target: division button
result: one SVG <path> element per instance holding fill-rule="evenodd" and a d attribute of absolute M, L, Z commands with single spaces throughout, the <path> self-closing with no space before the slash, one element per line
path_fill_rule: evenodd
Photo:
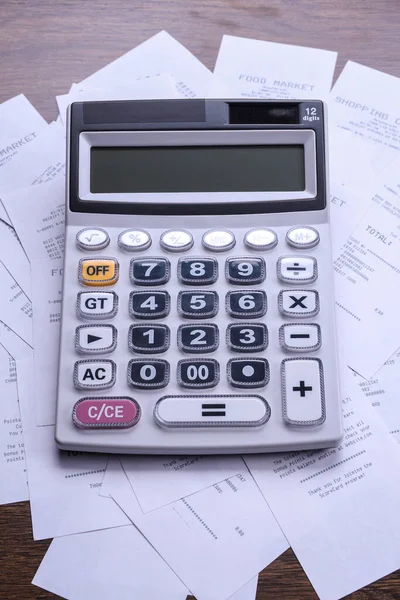
<path fill-rule="evenodd" d="M 157 319 L 165 317 L 170 313 L 170 296 L 168 292 L 164 291 L 155 291 L 145 292 L 135 291 L 130 293 L 129 302 L 129 312 L 132 317 L 138 319 Z"/>
<path fill-rule="evenodd" d="M 311 283 L 315 281 L 318 275 L 317 268 L 317 262 L 315 258 L 302 256 L 286 256 L 278 259 L 277 268 L 277 275 L 279 280 L 285 283 L 294 283 L 298 282 L 305 283 Z"/>
<path fill-rule="evenodd" d="M 170 368 L 169 364 L 166 360 L 158 359 L 144 360 L 146 359 L 131 359 L 128 364 L 128 383 L 133 387 L 140 389 L 146 389 L 163 388 L 169 383 L 170 373 Z"/>
<path fill-rule="evenodd" d="M 104 229 L 96 228 L 84 228 L 77 233 L 76 240 L 77 245 L 80 249 L 85 250 L 100 250 L 105 248 L 109 245 L 110 239 L 108 233 Z"/>
<path fill-rule="evenodd" d="M 117 260 L 113 258 L 94 258 L 92 259 L 81 259 L 79 262 L 78 278 L 80 283 L 87 286 L 101 287 L 113 285 L 118 281 L 119 271 L 119 265 Z"/>
<path fill-rule="evenodd" d="M 122 429 L 132 427 L 138 423 L 141 415 L 141 410 L 139 405 L 134 399 L 127 397 L 90 397 L 80 399 L 74 406 L 72 416 L 73 423 L 79 428 L 96 429 Z"/>
<path fill-rule="evenodd" d="M 117 345 L 117 329 L 112 325 L 81 325 L 76 328 L 75 345 L 77 352 L 85 354 L 101 354 L 113 352 Z"/>
<path fill-rule="evenodd" d="M 218 279 L 218 264 L 215 258 L 204 257 L 196 258 L 191 257 L 189 258 L 179 258 L 177 272 L 179 281 L 187 285 L 211 285 Z"/>
<path fill-rule="evenodd" d="M 169 281 L 171 269 L 169 260 L 165 258 L 153 257 L 143 259 L 132 259 L 130 266 L 130 278 L 132 283 L 141 286 L 161 285 Z"/>
<path fill-rule="evenodd" d="M 82 360 L 75 363 L 73 377 L 74 384 L 77 389 L 106 389 L 111 387 L 115 384 L 116 376 L 116 366 L 114 362 L 110 360 Z"/>
<path fill-rule="evenodd" d="M 180 325 L 177 334 L 177 338 L 178 348 L 184 352 L 189 353 L 209 353 L 215 351 L 219 345 L 219 331 L 217 325 L 210 323 L 205 324 L 188 325 Z"/>
<path fill-rule="evenodd" d="M 100 320 L 98 319 L 111 319 L 117 314 L 118 306 L 118 295 L 112 291 L 110 292 L 79 292 L 77 298 L 77 315 L 79 318 Z"/>
<path fill-rule="evenodd" d="M 229 324 L 227 328 L 227 333 L 226 342 L 229 349 L 238 352 L 257 352 L 265 350 L 268 345 L 268 333 L 267 326 L 263 323 L 241 323 L 239 324 Z"/>
<path fill-rule="evenodd" d="M 154 409 L 154 420 L 160 427 L 173 429 L 178 428 L 212 428 L 235 427 L 258 427 L 264 425 L 269 420 L 271 413 L 270 407 L 265 399 L 257 395 L 202 395 L 175 396 L 165 396 L 158 401 Z"/>
<path fill-rule="evenodd" d="M 153 354 L 165 352 L 170 347 L 170 331 L 168 326 L 163 324 L 142 324 L 138 325 L 134 324 L 130 326 L 128 336 L 128 346 L 131 351 L 142 354 Z"/>
<path fill-rule="evenodd" d="M 212 291 L 195 290 L 197 291 L 179 291 L 177 302 L 177 307 L 179 315 L 185 318 L 192 319 L 201 319 L 212 318 L 217 314 L 219 306 L 219 299 L 217 293 Z"/>
<path fill-rule="evenodd" d="M 253 229 L 247 232 L 244 238 L 244 242 L 246 246 L 250 249 L 263 251 L 270 250 L 274 248 L 278 243 L 278 239 L 276 234 L 273 230 L 266 228 L 261 228 L 259 229 Z"/>
<path fill-rule="evenodd" d="M 252 290 L 246 291 L 240 290 L 242 291 L 229 291 L 226 296 L 226 309 L 229 315 L 235 318 L 256 318 L 264 316 L 267 311 L 267 296 L 263 290 Z"/>
<path fill-rule="evenodd" d="M 178 384 L 186 388 L 206 388 L 215 387 L 219 381 L 219 363 L 213 359 L 200 359 L 186 359 L 178 361 L 177 370 L 177 376 Z"/>
<path fill-rule="evenodd" d="M 171 252 L 180 252 L 189 250 L 193 245 L 193 237 L 189 231 L 183 230 L 175 230 L 171 229 L 163 233 L 160 238 L 160 246 L 165 250 Z"/>
<path fill-rule="evenodd" d="M 299 352 L 309 352 L 318 350 L 321 346 L 321 330 L 318 324 L 295 323 L 282 325 L 279 330 L 279 339 L 281 347 L 288 351 Z"/>
<path fill-rule="evenodd" d="M 286 241 L 288 245 L 294 248 L 301 249 L 308 249 L 317 246 L 320 240 L 319 232 L 315 229 L 308 226 L 302 227 L 294 227 L 289 230 L 286 235 Z"/>
<path fill-rule="evenodd" d="M 217 252 L 221 251 L 227 251 L 233 248 L 236 242 L 234 234 L 228 230 L 220 230 L 214 229 L 208 231 L 203 235 L 202 242 L 203 246 L 208 250 Z"/>
<path fill-rule="evenodd" d="M 234 387 L 244 388 L 251 387 L 263 387 L 269 383 L 269 365 L 267 360 L 263 358 L 251 359 L 242 358 L 244 359 L 229 359 L 227 366 L 227 377 L 230 384 Z"/>
<path fill-rule="evenodd" d="M 318 314 L 320 306 L 319 295 L 316 290 L 307 290 L 296 289 L 292 290 L 281 290 L 278 295 L 278 308 L 280 313 L 289 317 L 303 317 L 305 318 L 312 317 Z"/>
<path fill-rule="evenodd" d="M 266 275 L 266 266 L 263 258 L 253 257 L 244 257 L 236 258 L 227 258 L 225 270 L 227 281 L 232 284 L 247 285 L 261 284 L 265 279 Z"/>
<path fill-rule="evenodd" d="M 317 358 L 301 359 L 301 358 L 283 360 L 281 366 L 282 396 L 282 407 L 283 419 L 287 425 L 296 426 L 304 426 L 321 425 L 325 420 L 325 402 L 323 372 L 322 361 Z"/>
<path fill-rule="evenodd" d="M 132 252 L 141 251 L 146 249 L 150 247 L 152 242 L 150 235 L 147 231 L 140 229 L 129 229 L 120 233 L 118 240 L 118 246 L 122 249 L 128 252 Z"/>

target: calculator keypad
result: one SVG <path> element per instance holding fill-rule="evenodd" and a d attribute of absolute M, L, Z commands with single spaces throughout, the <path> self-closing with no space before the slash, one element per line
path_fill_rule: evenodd
<path fill-rule="evenodd" d="M 322 361 L 309 355 L 322 347 L 321 324 L 309 320 L 319 315 L 320 301 L 318 290 L 309 288 L 318 278 L 317 259 L 300 251 L 319 245 L 319 231 L 310 227 L 295 227 L 283 233 L 281 242 L 294 249 L 292 255 L 270 253 L 278 244 L 278 235 L 269 228 L 254 229 L 241 236 L 242 251 L 216 257 L 216 253 L 232 251 L 236 243 L 235 233 L 223 229 L 206 231 L 200 238 L 204 254 L 189 256 L 183 254 L 196 245 L 191 231 L 173 229 L 156 234 L 140 229 L 128 229 L 120 232 L 114 242 L 119 257 L 87 256 L 78 261 L 78 282 L 88 289 L 77 292 L 77 317 L 89 324 L 77 324 L 75 331 L 75 352 L 92 357 L 74 362 L 72 377 L 75 388 L 88 391 L 88 396 L 77 401 L 73 407 L 72 418 L 77 428 L 130 428 L 139 423 L 146 401 L 151 404 L 155 421 L 160 427 L 259 427 L 268 422 L 272 410 L 262 392 L 276 376 L 276 353 L 281 353 L 279 381 L 282 403 L 277 409 L 287 427 L 322 425 L 325 418 L 325 405 Z M 111 244 L 108 232 L 102 229 L 86 228 L 77 232 L 76 245 L 83 251 L 99 250 Z M 137 392 L 134 399 L 118 388 L 117 395 L 89 397 L 89 393 L 111 388 L 122 381 Z M 168 257 L 143 254 L 152 244 L 152 239 L 158 239 L 161 249 Z M 181 394 L 159 396 L 155 401 L 150 390 L 181 389 Z M 122 330 L 120 317 L 128 313 L 132 323 Z M 226 304 L 215 323 L 209 321 L 218 315 L 220 301 Z M 217 393 L 225 387 L 232 390 L 231 396 Z M 127 349 L 126 360 L 121 362 L 121 348 Z M 115 289 L 107 291 L 97 289 L 116 284 Z M 127 293 L 121 292 L 128 282 L 132 289 Z M 119 278 L 124 278 L 124 287 L 119 288 Z M 252 390 L 260 390 L 261 396 L 252 394 Z M 112 354 L 109 359 L 95 355 Z M 154 322 L 170 317 L 170 322 Z M 100 321 L 115 319 L 113 324 Z M 266 317 L 269 303 L 271 315 Z M 281 321 L 276 328 L 276 317 Z"/>

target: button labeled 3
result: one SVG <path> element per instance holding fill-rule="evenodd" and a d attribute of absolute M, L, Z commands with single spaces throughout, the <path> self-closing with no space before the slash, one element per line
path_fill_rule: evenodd
<path fill-rule="evenodd" d="M 287 283 L 294 283 L 298 281 L 305 283 L 311 283 L 315 281 L 318 275 L 317 270 L 317 263 L 316 259 L 312 257 L 296 256 L 286 256 L 278 259 L 277 268 L 277 275 L 280 281 Z"/>
<path fill-rule="evenodd" d="M 77 300 L 77 313 L 78 317 L 88 319 L 110 319 L 116 315 L 118 308 L 118 297 L 115 292 L 79 292 Z"/>
<path fill-rule="evenodd" d="M 114 284 L 117 282 L 119 273 L 119 265 L 117 260 L 113 258 L 95 258 L 93 259 L 81 259 L 79 262 L 79 282 L 84 285 L 98 287 L 109 286 Z"/>
<path fill-rule="evenodd" d="M 76 328 L 75 345 L 77 352 L 85 354 L 101 354 L 113 352 L 117 345 L 117 329 L 112 325 L 83 325 Z"/>
<path fill-rule="evenodd" d="M 91 360 L 82 360 L 75 363 L 73 376 L 74 384 L 77 389 L 106 389 L 111 387 L 115 384 L 116 376 L 116 366 L 114 362 L 110 360 L 103 360 L 99 361 Z"/>

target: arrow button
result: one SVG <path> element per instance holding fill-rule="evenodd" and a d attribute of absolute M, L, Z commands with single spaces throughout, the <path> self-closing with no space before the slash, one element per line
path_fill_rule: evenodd
<path fill-rule="evenodd" d="M 113 352 L 115 350 L 117 343 L 117 329 L 112 325 L 82 325 L 76 328 L 75 344 L 77 352 L 81 354 L 104 354 Z"/>

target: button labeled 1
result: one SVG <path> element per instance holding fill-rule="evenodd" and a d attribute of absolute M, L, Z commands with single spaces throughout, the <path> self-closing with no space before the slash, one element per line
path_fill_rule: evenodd
<path fill-rule="evenodd" d="M 283 419 L 287 425 L 296 426 L 306 426 L 321 425 L 325 420 L 325 403 L 323 373 L 322 360 L 315 358 L 303 359 L 286 359 L 282 361 L 281 370 L 282 392 L 282 403 Z"/>
<path fill-rule="evenodd" d="M 135 425 L 139 421 L 141 414 L 140 406 L 134 399 L 127 397 L 106 397 L 102 398 L 97 397 L 93 398 L 81 398 L 74 406 L 72 416 L 73 423 L 80 428 L 95 429 L 106 428 L 110 429 L 129 428 Z"/>
<path fill-rule="evenodd" d="M 118 308 L 118 297 L 115 292 L 79 292 L 77 300 L 77 313 L 78 317 L 88 319 L 110 319 L 116 315 Z"/>

